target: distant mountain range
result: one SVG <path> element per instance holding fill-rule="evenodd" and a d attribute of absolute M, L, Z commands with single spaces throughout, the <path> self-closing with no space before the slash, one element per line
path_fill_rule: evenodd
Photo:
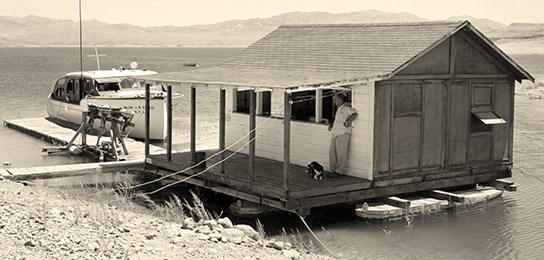
<path fill-rule="evenodd" d="M 327 12 L 291 12 L 266 18 L 257 18 L 242 20 L 233 20 L 207 25 L 175 26 L 144 27 L 127 24 L 112 24 L 93 20 L 83 21 L 83 45 L 90 46 L 97 44 L 98 46 L 173 47 L 199 46 L 204 47 L 245 47 L 261 38 L 282 24 L 345 23 L 417 22 L 430 20 L 408 13 L 388 13 L 375 10 L 365 10 L 357 12 L 335 14 Z M 79 24 L 74 21 L 62 19 L 52 19 L 31 15 L 23 18 L 18 17 L 0 16 L 0 47 L 66 46 L 77 46 L 79 42 Z M 544 24 L 513 24 L 507 25 L 487 19 L 479 19 L 468 16 L 456 16 L 446 20 L 468 20 L 508 53 L 536 52 L 544 51 Z"/>

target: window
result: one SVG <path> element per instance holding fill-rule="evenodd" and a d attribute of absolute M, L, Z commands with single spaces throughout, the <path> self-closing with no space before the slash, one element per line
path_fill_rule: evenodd
<path fill-rule="evenodd" d="M 271 91 L 261 91 L 255 93 L 256 111 L 256 115 L 271 115 Z M 249 114 L 250 110 L 250 100 L 251 90 L 243 90 L 241 91 L 236 91 L 236 107 L 235 112 L 244 113 Z"/>
<path fill-rule="evenodd" d="M 247 90 L 243 91 L 237 91 L 236 94 L 236 112 L 247 113 L 249 113 L 250 101 L 250 90 Z"/>
<path fill-rule="evenodd" d="M 65 100 L 65 85 L 66 81 L 65 78 L 61 78 L 56 82 L 53 93 L 52 94 L 52 98 L 58 100 Z"/>
<path fill-rule="evenodd" d="M 412 115 L 416 115 L 421 114 L 422 106 L 422 100 L 421 96 L 422 94 L 421 85 L 407 85 L 399 85 L 394 86 L 394 108 L 395 116 Z"/>
<path fill-rule="evenodd" d="M 64 88 L 59 88 L 55 89 L 55 90 L 53 94 L 53 98 L 59 100 L 63 100 L 65 95 Z"/>
<path fill-rule="evenodd" d="M 471 132 L 474 133 L 487 132 L 491 132 L 491 125 L 487 125 L 485 124 L 473 113 L 471 117 Z"/>
<path fill-rule="evenodd" d="M 270 91 L 264 91 L 264 92 L 257 93 L 260 94 L 261 106 L 262 107 L 260 113 L 257 114 L 266 115 L 268 116 L 271 115 L 271 96 L 272 92 Z"/>
<path fill-rule="evenodd" d="M 291 110 L 291 118 L 293 119 L 307 121 L 315 121 L 315 103 L 316 91 L 302 91 L 298 92 L 292 92 L 292 100 L 293 102 Z"/>
<path fill-rule="evenodd" d="M 72 79 L 68 81 L 67 86 L 67 93 L 72 94 L 74 93 L 74 80 Z"/>
<path fill-rule="evenodd" d="M 322 107 L 322 119 L 327 119 L 330 123 L 334 119 L 335 113 L 334 105 L 333 100 L 334 90 L 323 90 Z M 351 100 L 351 91 L 348 97 L 348 100 Z"/>
<path fill-rule="evenodd" d="M 493 88 L 487 84 L 477 84 L 479 85 L 474 85 L 472 95 L 472 102 L 471 125 L 471 133 L 478 133 L 487 132 L 491 133 L 492 129 L 491 125 L 497 124 L 501 124 L 506 123 L 506 121 L 493 112 L 492 102 L 493 100 Z"/>

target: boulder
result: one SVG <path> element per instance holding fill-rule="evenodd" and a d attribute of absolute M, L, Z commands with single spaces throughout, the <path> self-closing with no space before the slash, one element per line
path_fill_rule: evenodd
<path fill-rule="evenodd" d="M 193 219 L 191 218 L 186 218 L 183 223 L 183 226 L 182 227 L 186 229 L 194 229 L 198 226 L 197 225 Z"/>
<path fill-rule="evenodd" d="M 213 220 L 205 220 L 203 223 L 203 225 L 207 226 L 211 229 L 212 229 L 216 226 L 218 225 L 217 221 Z"/>
<path fill-rule="evenodd" d="M 234 228 L 226 228 L 221 233 L 223 237 L 225 237 L 230 241 L 236 244 L 240 244 L 242 241 L 244 237 L 244 232 L 238 229 Z"/>
<path fill-rule="evenodd" d="M 231 221 L 228 217 L 224 217 L 226 218 L 221 218 L 217 220 L 217 223 L 224 227 L 225 228 L 231 228 L 233 227 L 233 223 Z"/>
<path fill-rule="evenodd" d="M 284 246 L 284 243 L 280 241 L 275 241 L 270 244 L 271 247 L 279 250 L 283 250 Z"/>
<path fill-rule="evenodd" d="M 194 231 L 197 233 L 201 233 L 207 235 L 211 233 L 212 233 L 212 231 L 210 227 L 206 225 L 198 227 Z"/>
<path fill-rule="evenodd" d="M 245 235 L 252 239 L 256 241 L 259 240 L 259 233 L 254 230 L 251 226 L 243 224 L 239 224 L 241 225 L 235 225 L 234 228 L 238 229 L 244 232 Z"/>

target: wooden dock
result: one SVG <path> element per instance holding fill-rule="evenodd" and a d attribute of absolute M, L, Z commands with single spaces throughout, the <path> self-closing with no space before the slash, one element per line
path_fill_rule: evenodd
<path fill-rule="evenodd" d="M 8 179 L 21 180 L 41 179 L 52 178 L 98 174 L 108 171 L 123 171 L 137 169 L 143 169 L 143 161 L 120 161 L 118 162 L 110 162 L 88 163 L 66 165 L 46 166 L 22 168 L 14 168 L 0 169 L 0 176 Z"/>
<path fill-rule="evenodd" d="M 44 118 L 29 118 L 25 119 L 4 120 L 4 125 L 8 127 L 61 145 L 66 145 L 75 134 L 77 132 L 72 129 L 60 126 Z M 123 153 L 119 156 L 126 161 L 141 161 L 142 163 L 145 158 L 144 149 L 145 144 L 143 142 L 137 141 L 131 138 L 125 138 L 125 143 L 129 152 L 128 156 Z M 161 153 L 165 151 L 163 148 L 152 145 L 150 147 L 150 153 Z M 87 144 L 96 144 L 98 137 L 91 135 L 87 135 Z M 79 137 L 74 144 L 81 144 L 81 137 Z M 110 141 L 110 137 L 103 137 L 100 139 Z"/>
<path fill-rule="evenodd" d="M 143 169 L 145 156 L 144 151 L 145 143 L 129 138 L 125 138 L 125 142 L 129 155 L 121 154 L 122 161 L 104 162 L 64 165 L 21 168 L 16 168 L 0 169 L 0 175 L 6 178 L 22 180 L 41 178 L 51 178 L 92 174 L 98 174 L 105 171 L 109 171 L 133 169 Z M 24 119 L 5 120 L 3 125 L 8 127 L 60 145 L 66 145 L 75 134 L 77 132 L 72 129 L 60 126 L 43 118 L 28 118 Z M 158 146 L 150 145 L 150 153 L 161 153 L 165 150 Z M 97 136 L 87 135 L 87 144 L 96 144 L 97 140 Z M 81 144 L 81 137 L 79 137 L 74 144 Z M 102 140 L 110 140 L 110 137 L 102 137 Z"/>

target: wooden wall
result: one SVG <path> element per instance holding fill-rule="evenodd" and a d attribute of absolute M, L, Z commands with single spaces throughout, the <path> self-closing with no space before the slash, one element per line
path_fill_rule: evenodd
<path fill-rule="evenodd" d="M 512 162 L 512 151 L 511 146 L 513 135 L 513 79 L 450 79 L 448 80 L 389 80 L 376 82 L 375 98 L 374 153 L 374 177 L 380 177 L 413 171 L 419 171 L 431 169 L 450 169 L 470 167 L 492 163 Z M 471 122 L 472 112 L 475 108 L 472 101 L 475 88 L 483 86 L 491 88 L 492 100 L 492 111 L 502 118 L 506 120 L 505 124 L 491 125 L 491 132 L 479 133 L 471 132 Z M 422 89 L 422 114 L 400 115 L 395 111 L 395 88 L 405 87 L 409 85 L 420 85 Z"/>
<path fill-rule="evenodd" d="M 357 110 L 358 116 L 353 123 L 353 130 L 349 150 L 347 175 L 368 179 L 372 179 L 371 163 L 372 149 L 371 142 L 373 115 L 370 115 L 373 109 L 373 101 L 369 99 L 373 94 L 373 82 L 352 86 L 352 107 Z M 324 166 L 327 171 L 329 170 L 328 152 L 330 143 L 331 135 L 326 124 L 291 120 L 291 163 L 298 165 L 305 166 L 313 161 L 317 161 Z M 256 146 L 256 156 L 283 161 L 283 119 L 269 119 L 262 127 L 257 129 L 257 134 L 263 129 L 262 133 L 257 137 Z M 233 112 L 235 105 L 234 94 L 236 90 L 227 91 L 227 104 L 233 104 L 227 107 L 226 138 L 227 147 L 242 137 L 249 131 L 249 119 L 248 114 Z M 273 89 L 272 94 L 272 113 L 283 117 L 283 90 Z M 247 137 L 229 150 L 236 150 L 249 141 Z M 257 126 L 269 117 L 257 116 Z M 241 151 L 248 154 L 248 146 Z"/>

